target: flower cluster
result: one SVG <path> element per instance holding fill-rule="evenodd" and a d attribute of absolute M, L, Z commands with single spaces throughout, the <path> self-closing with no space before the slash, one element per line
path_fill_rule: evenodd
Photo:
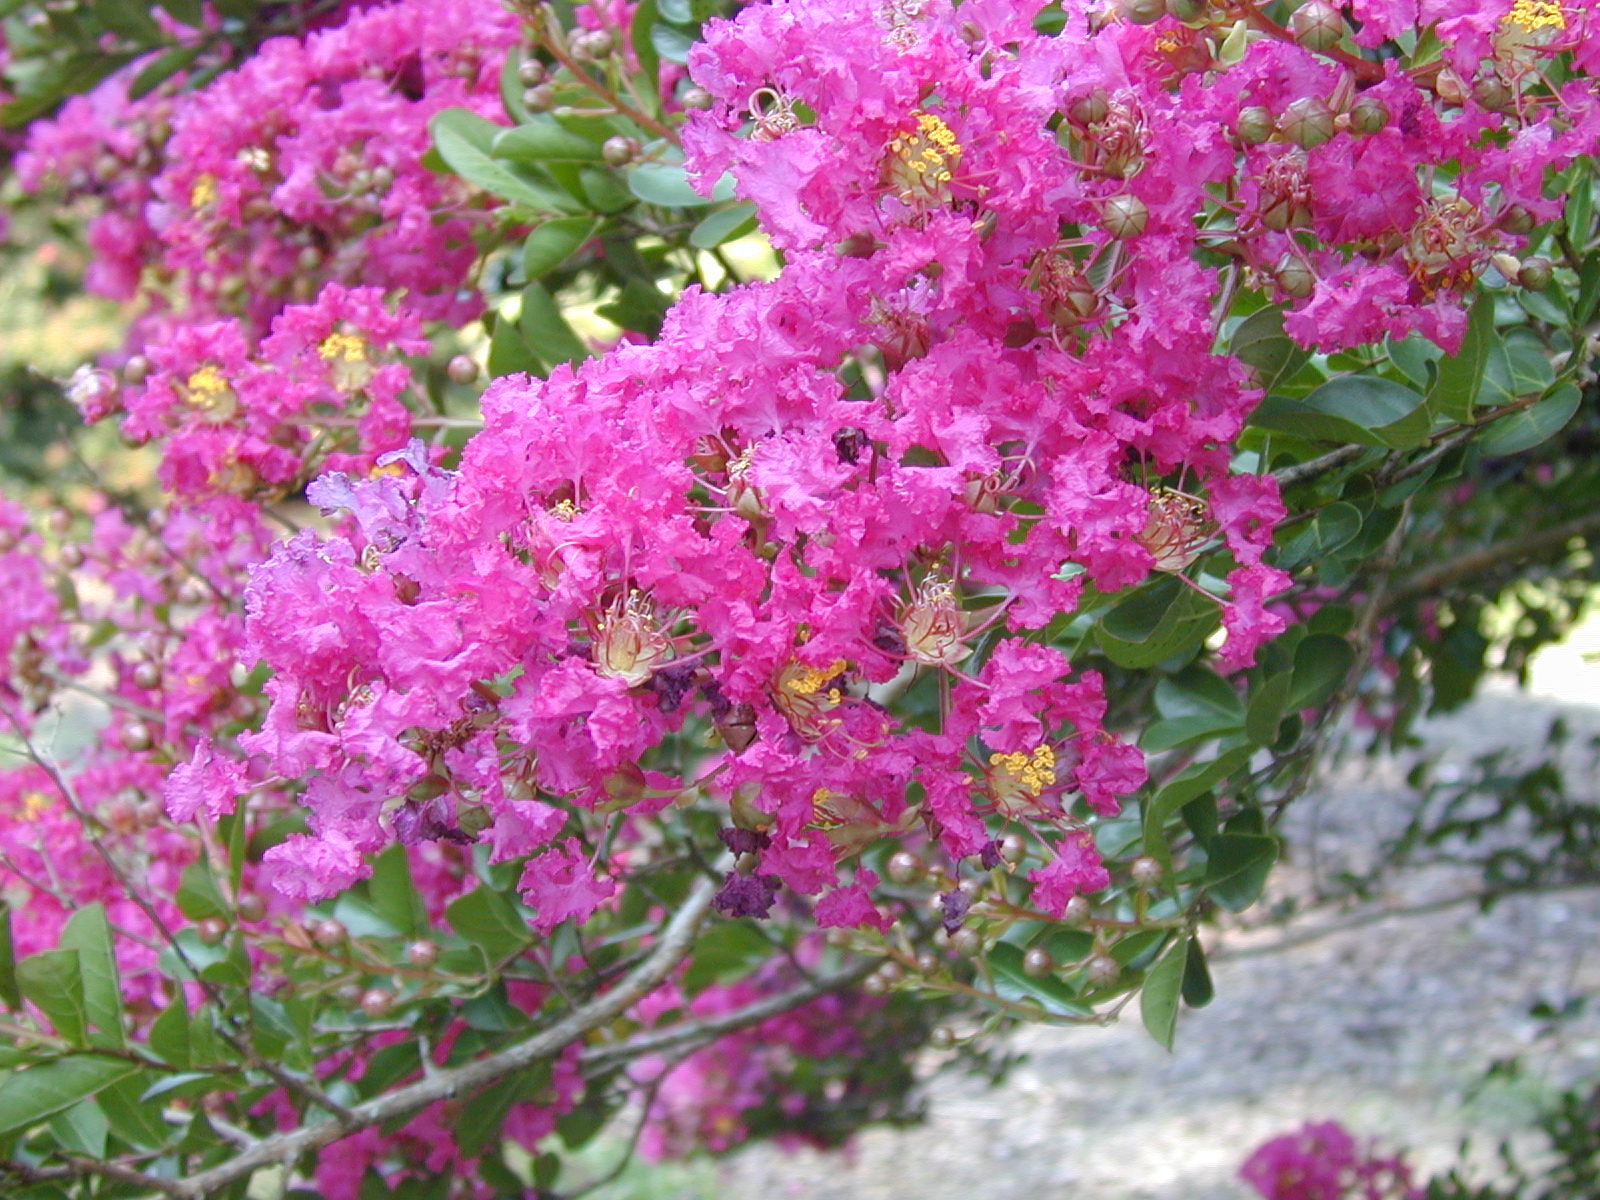
<path fill-rule="evenodd" d="M 1275 1138 L 1260 1146 L 1241 1167 L 1240 1176 L 1266 1200 L 1421 1200 L 1423 1189 L 1413 1186 L 1410 1168 L 1399 1157 L 1382 1157 L 1374 1147 L 1362 1145 L 1338 1122 L 1311 1123 L 1296 1132 Z"/>

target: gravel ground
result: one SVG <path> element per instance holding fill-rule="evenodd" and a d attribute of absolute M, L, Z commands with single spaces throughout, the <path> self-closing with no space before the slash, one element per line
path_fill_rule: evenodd
<path fill-rule="evenodd" d="M 813 1200 L 903 1200 L 969 1196 L 990 1200 L 1242 1200 L 1255 1194 L 1234 1178 L 1240 1161 L 1262 1140 L 1308 1120 L 1338 1117 L 1357 1133 L 1412 1148 L 1420 1166 L 1442 1166 L 1465 1134 L 1486 1146 L 1515 1125 L 1560 1081 L 1537 1075 L 1489 1089 L 1469 1104 L 1463 1096 L 1492 1060 L 1517 1053 L 1544 1071 L 1600 1073 L 1600 1016 L 1565 1024 L 1558 1046 L 1527 1011 L 1534 1002 L 1600 992 L 1600 891 L 1575 890 L 1506 900 L 1486 916 L 1470 906 L 1390 918 L 1266 953 L 1282 930 L 1236 931 L 1223 937 L 1214 970 L 1218 998 L 1206 1010 L 1184 1014 L 1173 1055 L 1153 1044 L 1134 1018 L 1108 1030 L 1034 1028 L 1018 1040 L 1030 1058 L 996 1090 L 954 1075 L 937 1078 L 929 1089 L 929 1120 L 911 1131 L 871 1130 L 848 1158 L 753 1147 L 724 1166 L 719 1193 L 729 1197 L 804 1197 Z M 1494 690 L 1457 715 L 1427 727 L 1429 745 L 1457 764 L 1496 745 L 1537 750 L 1554 716 L 1564 715 L 1576 732 L 1600 733 L 1600 668 L 1569 672 L 1541 698 Z M 1343 855 L 1368 851 L 1405 794 L 1405 763 L 1384 761 L 1344 765 L 1306 799 L 1300 818 L 1315 834 L 1319 870 Z M 1411 906 L 1460 892 L 1463 879 L 1443 869 L 1417 873 L 1390 900 Z M 1308 871 L 1304 853 L 1284 878 Z"/>

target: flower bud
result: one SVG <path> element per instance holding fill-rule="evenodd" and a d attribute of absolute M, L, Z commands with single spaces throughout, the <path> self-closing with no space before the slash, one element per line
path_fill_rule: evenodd
<path fill-rule="evenodd" d="M 361 994 L 359 1003 L 364 1014 L 371 1019 L 380 1019 L 389 1014 L 393 1007 L 395 998 L 392 992 L 379 988 L 371 988 Z"/>
<path fill-rule="evenodd" d="M 325 919 L 318 922 L 310 931 L 314 942 L 323 949 L 332 949 L 342 944 L 347 936 L 347 929 L 341 922 L 331 919 Z"/>
<path fill-rule="evenodd" d="M 1333 113 L 1325 101 L 1318 97 L 1306 96 L 1293 101 L 1284 111 L 1279 120 L 1278 127 L 1280 133 L 1288 141 L 1308 149 L 1324 144 L 1334 136 L 1336 129 Z"/>
<path fill-rule="evenodd" d="M 544 113 L 554 107 L 556 96 L 555 90 L 550 84 L 546 83 L 525 90 L 522 96 L 523 105 L 530 113 Z"/>
<path fill-rule="evenodd" d="M 1119 9 L 1124 19 L 1133 24 L 1140 25 L 1151 25 L 1167 14 L 1164 0 L 1120 0 Z"/>
<path fill-rule="evenodd" d="M 877 996 L 886 995 L 890 989 L 889 982 L 880 974 L 874 974 L 866 978 L 862 985 L 863 989 L 868 995 Z"/>
<path fill-rule="evenodd" d="M 1089 901 L 1084 896 L 1073 896 L 1065 906 L 1062 919 L 1066 924 L 1081 924 L 1090 916 L 1091 908 Z"/>
<path fill-rule="evenodd" d="M 203 919 L 197 924 L 197 936 L 202 944 L 208 946 L 215 946 L 220 944 L 226 936 L 228 929 L 228 924 L 223 918 L 214 916 Z"/>
<path fill-rule="evenodd" d="M 611 33 L 603 30 L 594 30 L 576 33 L 571 40 L 572 55 L 581 60 L 597 61 L 607 57 L 613 53 L 616 43 Z"/>
<path fill-rule="evenodd" d="M 1459 75 L 1450 67 L 1444 67 L 1435 78 L 1435 90 L 1440 98 L 1447 103 L 1458 106 L 1464 104 L 1467 96 L 1466 85 Z"/>
<path fill-rule="evenodd" d="M 1089 93 L 1074 100 L 1068 105 L 1067 115 L 1074 123 L 1086 127 L 1105 120 L 1109 112 L 1109 98 L 1105 90 L 1097 87 Z"/>
<path fill-rule="evenodd" d="M 1339 9 L 1325 0 L 1310 0 L 1291 15 L 1289 25 L 1291 31 L 1301 46 L 1314 51 L 1326 51 L 1338 45 L 1345 35 L 1345 25 Z"/>
<path fill-rule="evenodd" d="M 1511 90 L 1493 73 L 1480 76 L 1473 84 L 1472 97 L 1480 107 L 1493 111 L 1504 111 L 1510 107 L 1513 99 Z"/>
<path fill-rule="evenodd" d="M 1285 294 L 1298 299 L 1303 299 L 1311 295 L 1315 287 L 1316 279 L 1314 273 L 1304 262 L 1297 258 L 1287 256 L 1275 272 L 1274 279 L 1278 286 Z"/>
<path fill-rule="evenodd" d="M 642 152 L 642 145 L 637 138 L 618 135 L 607 139 L 602 146 L 602 158 L 609 166 L 620 167 L 634 162 Z"/>
<path fill-rule="evenodd" d="M 1152 856 L 1141 856 L 1133 861 L 1130 865 L 1130 874 L 1135 883 L 1142 887 L 1147 887 L 1156 883 L 1161 879 L 1162 871 L 1161 864 Z"/>
<path fill-rule="evenodd" d="M 1103 954 L 1097 954 L 1089 960 L 1086 970 L 1089 983 L 1096 985 L 1105 985 L 1116 979 L 1120 972 L 1120 965 L 1112 958 Z"/>
<path fill-rule="evenodd" d="M 1513 255 L 1501 251 L 1491 255 L 1491 263 L 1508 282 L 1516 280 L 1522 268 L 1522 263 Z"/>
<path fill-rule="evenodd" d="M 973 957 L 981 952 L 983 945 L 983 940 L 981 935 L 971 928 L 963 927 L 950 936 L 950 945 L 956 952 L 964 957 Z"/>
<path fill-rule="evenodd" d="M 930 1045 L 937 1049 L 948 1049 L 954 1046 L 957 1039 L 954 1031 L 947 1026 L 942 1025 L 935 1028 L 930 1035 Z"/>
<path fill-rule="evenodd" d="M 1523 261 L 1521 268 L 1516 277 L 1517 284 L 1532 291 L 1542 291 L 1550 285 L 1553 273 L 1551 261 L 1542 257 L 1534 257 Z"/>
<path fill-rule="evenodd" d="M 1267 142 L 1273 136 L 1275 125 L 1271 112 L 1265 106 L 1253 105 L 1242 108 L 1236 121 L 1236 131 L 1240 141 L 1246 144 L 1255 145 Z"/>
<path fill-rule="evenodd" d="M 923 868 L 918 859 L 908 852 L 900 851 L 892 855 L 888 861 L 886 869 L 889 878 L 895 883 L 904 885 L 913 882 L 921 876 Z"/>
<path fill-rule="evenodd" d="M 518 71 L 519 81 L 527 88 L 535 87 L 544 82 L 547 74 L 545 65 L 537 59 L 526 59 L 519 64 Z"/>
<path fill-rule="evenodd" d="M 924 975 L 930 975 L 938 971 L 940 967 L 939 957 L 932 952 L 924 950 L 916 955 L 915 966 L 917 971 Z"/>
<path fill-rule="evenodd" d="M 148 376 L 152 368 L 150 360 L 145 355 L 135 355 L 128 360 L 123 369 L 123 377 L 126 383 L 136 385 L 142 383 Z"/>
<path fill-rule="evenodd" d="M 711 108 L 715 101 L 714 96 L 706 89 L 696 86 L 685 90 L 681 97 L 681 103 L 686 110 L 706 110 Z"/>
<path fill-rule="evenodd" d="M 1136 236 L 1143 232 L 1148 222 L 1149 212 L 1144 202 L 1136 196 L 1125 194 L 1108 198 L 1102 204 L 1102 222 L 1109 233 L 1116 238 L 1127 238 Z"/>
<path fill-rule="evenodd" d="M 1175 19 L 1181 22 L 1190 23 L 1202 20 L 1206 15 L 1209 9 L 1209 0 L 1166 0 L 1165 6 L 1168 13 Z"/>
<path fill-rule="evenodd" d="M 262 898 L 254 892 L 245 892 L 236 897 L 235 908 L 238 918 L 242 921 L 257 922 L 263 920 L 266 915 L 266 905 Z"/>
<path fill-rule="evenodd" d="M 152 661 L 139 662 L 132 672 L 132 679 L 136 687 L 146 690 L 151 690 L 159 686 L 162 676 L 160 666 Z"/>
<path fill-rule="evenodd" d="M 451 382 L 461 385 L 471 384 L 477 379 L 479 372 L 478 364 L 468 355 L 462 354 L 452 357 L 447 366 L 446 373 Z"/>
<path fill-rule="evenodd" d="M 1391 113 L 1387 105 L 1382 99 L 1369 95 L 1362 95 L 1356 100 L 1349 113 L 1349 126 L 1352 132 L 1363 135 L 1372 135 L 1378 133 L 1387 126 L 1391 118 Z"/>
<path fill-rule="evenodd" d="M 1005 862 L 1013 864 L 1019 862 L 1025 857 L 1027 846 L 1023 838 L 1015 833 L 1009 833 L 1000 839 L 999 852 L 1001 857 Z"/>
<path fill-rule="evenodd" d="M 1500 215 L 1497 223 L 1500 229 L 1512 234 L 1521 235 L 1530 232 L 1536 223 L 1532 213 L 1520 205 L 1510 205 Z"/>
<path fill-rule="evenodd" d="M 1026 952 L 1023 959 L 1023 970 L 1026 975 L 1033 978 L 1038 978 L 1049 974 L 1056 968 L 1053 958 L 1044 948 L 1035 946 Z"/>

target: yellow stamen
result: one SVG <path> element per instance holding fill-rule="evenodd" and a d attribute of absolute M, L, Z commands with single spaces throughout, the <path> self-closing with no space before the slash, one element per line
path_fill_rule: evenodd
<path fill-rule="evenodd" d="M 1567 29 L 1567 19 L 1562 5 L 1548 0 L 1515 0 L 1512 9 L 1502 20 L 1502 25 L 1513 25 L 1528 33 L 1549 29 L 1560 31 Z"/>
<path fill-rule="evenodd" d="M 995 768 L 994 779 L 997 796 L 1010 799 L 1020 793 L 1035 797 L 1057 782 L 1055 752 L 1051 746 L 1043 743 L 1027 755 L 1021 752 L 1003 753 L 991 753 L 989 760 L 990 767 Z"/>
<path fill-rule="evenodd" d="M 198 176 L 191 189 L 190 200 L 191 208 L 196 210 L 210 205 L 216 202 L 219 196 L 217 179 L 212 175 L 208 173 Z"/>
<path fill-rule="evenodd" d="M 37 819 L 52 807 L 50 800 L 44 795 L 40 793 L 28 793 L 23 800 L 23 813 L 24 819 L 31 820 Z"/>
<path fill-rule="evenodd" d="M 571 521 L 580 513 L 579 509 L 570 499 L 561 499 L 547 511 L 556 519 L 562 521 Z"/>

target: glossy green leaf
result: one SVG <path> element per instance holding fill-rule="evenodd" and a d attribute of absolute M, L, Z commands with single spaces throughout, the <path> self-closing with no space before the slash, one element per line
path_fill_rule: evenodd
<path fill-rule="evenodd" d="M 531 352 L 547 365 L 580 361 L 589 355 L 588 349 L 572 330 L 550 292 L 535 280 L 526 286 L 522 294 L 522 306 L 517 324 L 520 335 Z"/>
<path fill-rule="evenodd" d="M 659 162 L 642 162 L 624 172 L 626 181 L 632 194 L 644 202 L 668 208 L 684 208 L 701 207 L 712 203 L 711 198 L 700 195 L 689 183 L 684 167 L 680 164 Z"/>
<path fill-rule="evenodd" d="M 1087 1017 L 1093 1015 L 1093 1010 L 1079 1001 L 1073 989 L 1060 979 L 1048 974 L 1037 978 L 1029 976 L 1023 969 L 1024 951 L 1015 945 L 1001 941 L 990 948 L 985 957 L 985 962 L 991 974 L 997 997 L 1012 1002 L 1031 1000 L 1038 1002 L 1047 1015 L 1055 1017 Z"/>
<path fill-rule="evenodd" d="M 375 914 L 403 937 L 412 938 L 423 936 L 428 930 L 427 910 L 412 878 L 406 853 L 402 846 L 396 845 L 388 848 L 373 861 L 373 873 L 366 886 Z"/>
<path fill-rule="evenodd" d="M 451 903 L 446 910 L 446 916 L 452 928 L 465 939 L 483 950 L 491 965 L 504 962 L 522 951 L 532 941 L 528 927 L 512 906 L 496 892 L 486 887 L 479 888 Z"/>
<path fill-rule="evenodd" d="M 1355 662 L 1354 650 L 1345 638 L 1331 634 L 1315 633 L 1302 639 L 1295 648 L 1293 672 L 1293 686 L 1288 697 L 1288 710 L 1294 712 L 1316 707 L 1328 700 L 1346 681 Z"/>
<path fill-rule="evenodd" d="M 1198 937 L 1189 939 L 1181 990 L 1182 1000 L 1192 1008 L 1204 1008 L 1214 997 L 1214 988 L 1203 946 Z"/>
<path fill-rule="evenodd" d="M 600 222 L 588 216 L 561 216 L 534 229 L 522 245 L 522 270 L 530 282 L 553 270 L 579 251 L 600 228 Z"/>
<path fill-rule="evenodd" d="M 1595 250 L 1583 261 L 1579 273 L 1579 287 L 1573 302 L 1573 325 L 1579 327 L 1587 324 L 1600 306 L 1600 250 Z"/>
<path fill-rule="evenodd" d="M 1402 339 L 1390 338 L 1384 344 L 1393 364 L 1413 383 L 1419 387 L 1428 388 L 1437 377 L 1436 365 L 1443 356 L 1442 350 L 1434 343 L 1420 334 L 1413 333 Z"/>
<path fill-rule="evenodd" d="M 1430 423 L 1421 392 L 1375 375 L 1343 375 L 1323 383 L 1303 397 L 1268 396 L 1250 418 L 1253 425 L 1316 440 L 1404 448 L 1420 444 L 1430 430 Z"/>
<path fill-rule="evenodd" d="M 1096 626 L 1096 640 L 1100 650 L 1120 666 L 1139 669 L 1150 667 L 1179 655 L 1196 651 L 1220 620 L 1217 605 L 1171 577 L 1163 577 L 1132 592 L 1108 611 Z"/>
<path fill-rule="evenodd" d="M 23 1002 L 16 975 L 15 945 L 11 922 L 10 902 L 0 898 L 0 1000 L 8 1009 L 15 1011 L 21 1008 Z"/>
<path fill-rule="evenodd" d="M 148 1033 L 148 1047 L 166 1063 L 181 1068 L 192 1065 L 190 1030 L 190 1019 L 182 989 L 175 989 L 174 998 L 153 1022 Z"/>
<path fill-rule="evenodd" d="M 206 48 L 202 43 L 173 47 L 156 56 L 139 71 L 129 89 L 130 99 L 140 99 L 152 92 L 168 80 L 191 65 Z"/>
<path fill-rule="evenodd" d="M 1187 940 L 1179 938 L 1146 975 L 1140 998 L 1141 1019 L 1144 1026 L 1157 1043 L 1170 1051 L 1172 1047 L 1189 949 Z"/>
<path fill-rule="evenodd" d="M 504 199 L 539 212 L 574 212 L 578 206 L 569 196 L 533 176 L 532 172 L 493 157 L 493 147 L 503 128 L 465 109 L 453 108 L 437 112 L 429 123 L 434 145 L 444 162 L 461 178 Z"/>
<path fill-rule="evenodd" d="M 1243 911 L 1258 900 L 1278 855 L 1279 847 L 1277 839 L 1269 834 L 1224 832 L 1208 848 L 1208 861 L 1204 883 L 1211 896 L 1226 909 L 1235 912 Z"/>
<path fill-rule="evenodd" d="M 690 244 L 699 249 L 708 250 L 747 235 L 757 228 L 756 211 L 754 204 L 743 203 L 711 213 L 700 221 L 690 233 Z"/>
<path fill-rule="evenodd" d="M 684 32 L 667 25 L 658 23 L 651 28 L 649 33 L 651 44 L 659 58 L 679 64 L 686 64 L 689 54 L 695 43 L 695 38 Z"/>
<path fill-rule="evenodd" d="M 60 948 L 77 952 L 87 1020 L 99 1033 L 95 1043 L 120 1048 L 126 1045 L 123 1023 L 123 995 L 110 928 L 102 903 L 95 902 L 77 911 L 63 929 L 59 943 Z"/>
<path fill-rule="evenodd" d="M 543 364 L 527 345 L 522 337 L 516 321 L 497 316 L 493 324 L 486 364 L 490 377 L 495 378 L 518 373 L 539 374 L 543 369 Z"/>
<path fill-rule="evenodd" d="M 1538 445 L 1555 435 L 1571 421 L 1581 403 L 1581 392 L 1574 386 L 1567 384 L 1528 408 L 1499 418 L 1489 424 L 1478 444 L 1483 453 L 1493 456 L 1516 454 Z"/>
<path fill-rule="evenodd" d="M 0 1136 L 22 1130 L 74 1105 L 120 1079 L 133 1075 L 139 1069 L 132 1063 L 89 1055 L 75 1055 L 49 1061 L 12 1074 L 0 1084 Z"/>
<path fill-rule="evenodd" d="M 608 215 L 622 212 L 634 206 L 637 201 L 617 171 L 602 166 L 588 166 L 579 171 L 578 182 L 584 200 L 595 212 Z"/>
<path fill-rule="evenodd" d="M 1464 423 L 1470 421 L 1482 385 L 1490 350 L 1495 341 L 1494 296 L 1484 293 L 1475 302 L 1470 313 L 1468 328 L 1458 353 L 1439 360 L 1435 381 L 1428 393 L 1428 402 L 1432 411 L 1451 420 Z"/>
<path fill-rule="evenodd" d="M 695 995 L 714 983 L 732 981 L 746 976 L 775 952 L 774 945 L 746 920 L 725 920 L 712 925 L 698 940 L 683 979 L 683 987 L 688 994 Z"/>
<path fill-rule="evenodd" d="M 1142 833 L 1146 853 L 1155 857 L 1170 871 L 1171 857 L 1164 827 L 1183 807 L 1248 762 L 1253 752 L 1253 746 L 1234 744 L 1212 759 L 1190 765 L 1160 788 L 1143 806 Z"/>
<path fill-rule="evenodd" d="M 94 1160 L 104 1159 L 111 1126 L 105 1113 L 93 1097 L 82 1100 L 53 1115 L 48 1122 L 54 1143 L 69 1152 Z"/>
<path fill-rule="evenodd" d="M 641 78 L 657 79 L 659 75 L 659 56 L 652 39 L 652 32 L 660 17 L 658 0 L 641 0 L 633 12 L 630 24 L 630 40 L 639 65 Z"/>
<path fill-rule="evenodd" d="M 181 912 L 192 921 L 198 921 L 214 917 L 227 919 L 230 912 L 208 864 L 202 861 L 193 863 L 185 867 L 181 875 L 176 901 Z"/>
<path fill-rule="evenodd" d="M 1279 552 L 1275 565 L 1284 570 L 1293 571 L 1305 565 L 1325 562 L 1358 535 L 1363 524 L 1360 510 L 1353 505 L 1340 501 L 1325 507 L 1293 531 Z"/>
<path fill-rule="evenodd" d="M 1256 370 L 1262 381 L 1263 388 L 1270 390 L 1295 375 L 1310 357 L 1309 352 L 1299 346 L 1284 332 L 1283 312 L 1274 306 L 1257 310 L 1238 325 L 1230 341 L 1229 349 L 1232 354 Z"/>
<path fill-rule="evenodd" d="M 111 1131 L 119 1138 L 133 1146 L 144 1149 L 155 1149 L 167 1144 L 174 1130 L 162 1117 L 160 1109 L 141 1100 L 142 1095 L 152 1079 L 153 1073 L 146 1071 L 111 1083 L 97 1093 L 95 1100 L 109 1121 Z"/>
<path fill-rule="evenodd" d="M 493 158 L 537 164 L 549 161 L 598 162 L 602 155 L 600 143 L 569 131 L 547 115 L 537 115 L 525 123 L 502 130 L 495 135 L 490 145 Z"/>
<path fill-rule="evenodd" d="M 1289 711 L 1289 703 L 1293 682 L 1292 674 L 1287 671 L 1269 675 L 1253 688 L 1250 695 L 1245 724 L 1246 733 L 1256 745 L 1269 746 L 1276 742 L 1280 724 Z"/>
<path fill-rule="evenodd" d="M 74 950 L 52 950 L 29 956 L 17 964 L 17 978 L 22 994 L 46 1015 L 58 1035 L 75 1044 L 86 1044 L 88 1016 L 78 952 Z"/>

